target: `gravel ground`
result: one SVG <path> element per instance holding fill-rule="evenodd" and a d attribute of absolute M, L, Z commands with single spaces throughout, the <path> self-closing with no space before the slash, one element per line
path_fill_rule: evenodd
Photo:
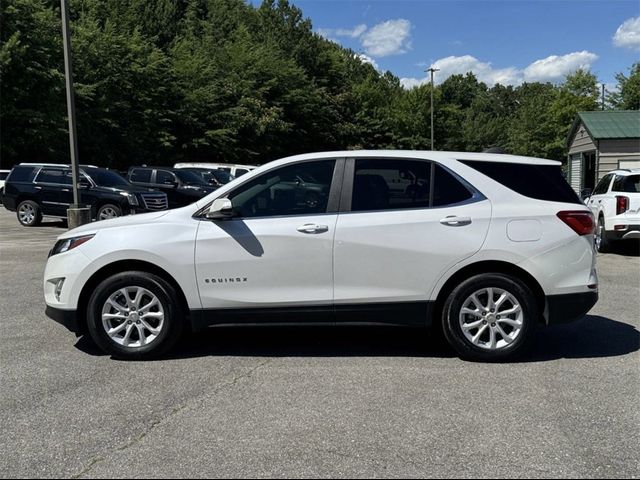
<path fill-rule="evenodd" d="M 44 316 L 41 281 L 47 252 L 64 226 L 51 221 L 38 228 L 21 228 L 13 214 L 0 209 L 0 249 L 2 314 L 0 321 L 0 425 L 0 477 L 360 477 L 638 477 L 640 473 L 640 324 L 640 249 L 634 244 L 615 254 L 598 256 L 601 300 L 584 320 L 540 330 L 530 355 L 516 364 L 481 364 L 464 362 L 421 330 L 386 328 L 224 328 L 185 338 L 169 358 L 152 362 L 118 362 L 100 353 L 85 338 L 80 340 Z"/>

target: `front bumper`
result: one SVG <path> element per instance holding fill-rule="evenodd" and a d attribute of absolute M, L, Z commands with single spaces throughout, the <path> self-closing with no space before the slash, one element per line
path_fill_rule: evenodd
<path fill-rule="evenodd" d="M 46 315 L 51 319 L 59 323 L 78 336 L 81 334 L 79 323 L 77 317 L 77 310 L 64 310 L 49 306 L 47 306 L 45 312 Z"/>
<path fill-rule="evenodd" d="M 588 292 L 564 294 L 560 295 L 547 295 L 546 302 L 545 316 L 548 324 L 568 323 L 582 318 L 598 301 L 598 290 Z"/>

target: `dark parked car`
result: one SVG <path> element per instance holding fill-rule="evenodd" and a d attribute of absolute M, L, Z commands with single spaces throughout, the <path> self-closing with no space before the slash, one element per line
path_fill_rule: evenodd
<path fill-rule="evenodd" d="M 34 226 L 39 224 L 44 216 L 66 218 L 66 211 L 73 202 L 71 169 L 67 165 L 49 164 L 21 164 L 13 168 L 6 181 L 3 199 L 5 208 L 16 212 L 21 225 Z M 167 197 L 164 193 L 132 185 L 114 171 L 91 166 L 82 166 L 79 172 L 79 186 L 80 204 L 90 206 L 93 219 L 102 220 L 128 214 L 155 211 L 167 209 L 168 205 Z"/>
<path fill-rule="evenodd" d="M 127 178 L 132 184 L 142 186 L 154 188 L 166 193 L 169 204 L 169 208 L 174 208 L 188 205 L 193 203 L 217 189 L 209 185 L 199 174 L 183 169 L 179 169 L 159 167 L 130 167 Z"/>
<path fill-rule="evenodd" d="M 230 182 L 234 177 L 229 173 L 223 170 L 219 169 L 213 169 L 198 167 L 188 167 L 184 168 L 180 168 L 180 170 L 193 172 L 199 175 L 211 186 L 217 188 Z"/>

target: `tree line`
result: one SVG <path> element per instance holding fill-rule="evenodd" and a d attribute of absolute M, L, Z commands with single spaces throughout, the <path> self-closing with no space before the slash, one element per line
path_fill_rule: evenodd
<path fill-rule="evenodd" d="M 430 149 L 430 85 L 406 90 L 394 74 L 380 72 L 360 59 L 357 54 L 317 35 L 302 11 L 287 0 L 266 0 L 257 8 L 241 0 L 72 0 L 70 5 L 80 162 L 119 168 L 141 163 L 169 165 L 177 161 L 216 161 L 258 164 L 287 155 L 322 150 L 367 148 Z M 471 74 L 452 76 L 434 88 L 436 147 L 441 150 L 479 151 L 498 145 L 510 152 L 561 160 L 565 157 L 564 141 L 577 111 L 599 109 L 599 81 L 591 72 L 577 71 L 560 84 L 526 83 L 519 86 L 487 86 Z M 69 162 L 69 156 L 59 0 L 3 0 L 0 39 L 0 161 L 4 168 L 23 161 Z M 618 73 L 618 92 L 608 97 L 607 108 L 640 109 L 640 64 L 634 64 L 628 72 Z"/>

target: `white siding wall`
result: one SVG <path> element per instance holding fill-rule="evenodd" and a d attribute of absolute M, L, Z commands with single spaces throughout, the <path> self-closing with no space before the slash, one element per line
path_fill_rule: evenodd
<path fill-rule="evenodd" d="M 569 182 L 571 186 L 576 192 L 580 193 L 581 188 L 582 166 L 582 158 L 581 154 L 575 154 L 570 156 L 570 175 Z"/>

